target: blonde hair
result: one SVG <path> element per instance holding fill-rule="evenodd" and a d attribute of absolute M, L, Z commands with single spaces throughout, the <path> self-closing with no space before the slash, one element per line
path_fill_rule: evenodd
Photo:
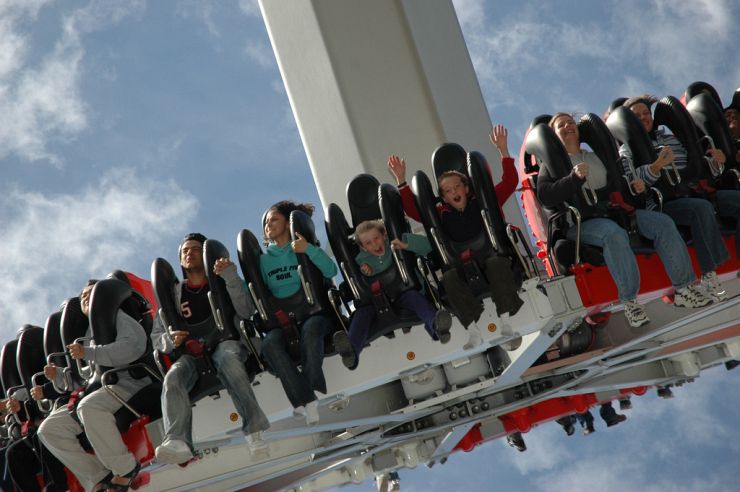
<path fill-rule="evenodd" d="M 360 246 L 362 246 L 360 238 L 361 234 L 374 230 L 374 229 L 380 232 L 383 237 L 387 235 L 386 229 L 383 221 L 379 219 L 375 220 L 367 220 L 360 223 L 356 228 L 354 234 L 354 239 L 356 243 Z"/>

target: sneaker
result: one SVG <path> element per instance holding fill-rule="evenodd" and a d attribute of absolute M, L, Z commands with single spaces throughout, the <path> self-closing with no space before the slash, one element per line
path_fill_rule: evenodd
<path fill-rule="evenodd" d="M 305 405 L 306 417 L 305 415 L 307 425 L 310 426 L 317 424 L 319 421 L 318 404 L 318 400 L 314 400 Z"/>
<path fill-rule="evenodd" d="M 571 436 L 572 435 L 575 433 L 575 426 L 571 423 L 565 426 L 564 427 L 564 431 L 566 432 L 567 436 Z"/>
<path fill-rule="evenodd" d="M 190 460 L 193 456 L 192 450 L 188 444 L 181 440 L 166 438 L 161 445 L 156 448 L 155 455 L 158 462 L 166 464 L 172 464 L 174 465 L 184 463 Z"/>
<path fill-rule="evenodd" d="M 674 306 L 678 307 L 697 308 L 705 306 L 711 303 L 711 299 L 698 289 L 691 285 L 675 290 L 674 302 Z"/>
<path fill-rule="evenodd" d="M 306 415 L 306 410 L 304 406 L 298 406 L 300 407 L 295 407 L 293 410 L 293 418 L 297 420 L 301 420 L 305 419 Z"/>
<path fill-rule="evenodd" d="M 344 330 L 339 330 L 333 336 L 334 349 L 340 354 L 343 363 L 347 368 L 352 370 L 356 368 L 358 363 L 357 356 L 351 345 L 350 341 L 347 334 Z"/>
<path fill-rule="evenodd" d="M 478 346 L 482 343 L 482 337 L 479 329 L 475 323 L 472 323 L 468 328 L 469 338 L 467 342 L 463 346 L 463 350 L 469 350 Z"/>
<path fill-rule="evenodd" d="M 627 418 L 625 415 L 621 414 L 617 414 L 615 417 L 607 422 L 607 427 L 611 427 L 620 424 L 618 423 L 624 422 Z"/>
<path fill-rule="evenodd" d="M 727 294 L 719 281 L 715 272 L 711 271 L 701 276 L 701 285 L 704 289 L 706 293 L 710 295 L 718 301 L 722 301 L 727 298 Z"/>
<path fill-rule="evenodd" d="M 637 328 L 650 322 L 650 320 L 644 310 L 643 306 L 639 304 L 634 300 L 632 301 L 626 301 L 624 304 L 624 314 L 631 327 Z"/>
<path fill-rule="evenodd" d="M 259 431 L 246 435 L 245 437 L 249 450 L 252 455 L 261 454 L 267 454 L 269 449 L 267 443 L 263 440 L 261 431 Z"/>
<path fill-rule="evenodd" d="M 583 426 L 582 431 L 583 435 L 589 435 L 594 432 L 595 432 L 595 429 L 592 422 Z"/>
<path fill-rule="evenodd" d="M 520 452 L 524 452 L 527 448 L 523 438 L 520 432 L 516 432 L 506 436 L 507 442 L 511 447 L 516 449 Z"/>
<path fill-rule="evenodd" d="M 452 319 L 450 313 L 446 310 L 442 309 L 437 312 L 435 316 L 434 325 L 435 331 L 441 343 L 445 344 L 449 342 L 451 338 L 450 330 L 452 323 Z"/>

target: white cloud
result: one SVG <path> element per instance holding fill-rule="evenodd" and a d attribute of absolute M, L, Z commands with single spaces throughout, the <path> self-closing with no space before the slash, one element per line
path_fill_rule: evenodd
<path fill-rule="evenodd" d="M 62 300 L 77 293 L 85 278 L 102 276 L 115 269 L 131 269 L 132 264 L 144 264 L 146 269 L 158 250 L 167 253 L 195 215 L 198 205 L 196 198 L 173 182 L 153 182 L 129 169 L 111 171 L 78 193 L 46 195 L 18 188 L 5 190 L 0 196 L 0 221 L 3 225 L 3 261 L 0 265 L 0 283 L 11 287 L 0 300 L 0 317 L 3 321 L 3 338 L 10 338 L 17 327 L 24 323 L 41 324 Z M 133 272 L 148 278 L 148 270 Z"/>
<path fill-rule="evenodd" d="M 106 0 L 94 1 L 64 18 L 62 35 L 56 42 L 50 52 L 40 58 L 40 62 L 32 65 L 27 55 L 33 40 L 23 30 L 25 23 L 34 21 L 39 11 L 46 2 L 38 0 L 26 2 L 7 2 L 0 4 L 0 111 L 8 122 L 14 123 L 0 126 L 0 158 L 14 153 L 27 160 L 47 160 L 57 165 L 62 165 L 61 159 L 48 149 L 50 141 L 71 138 L 88 127 L 88 114 L 80 89 L 81 68 L 84 51 L 81 36 L 116 23 L 132 13 L 141 11 L 146 4 L 141 0 L 123 3 Z"/>
<path fill-rule="evenodd" d="M 214 12 L 214 6 L 218 7 L 219 3 L 212 0 L 186 0 L 177 3 L 177 13 L 185 18 L 194 18 L 202 21 L 211 35 L 220 38 L 221 34 L 213 18 Z"/>
<path fill-rule="evenodd" d="M 261 17 L 261 13 L 259 5 L 257 0 L 239 0 L 239 7 L 242 12 L 249 17 Z"/>
<path fill-rule="evenodd" d="M 276 67 L 276 61 L 271 47 L 263 43 L 256 41 L 249 40 L 244 49 L 244 53 L 259 66 L 263 68 L 272 69 Z"/>

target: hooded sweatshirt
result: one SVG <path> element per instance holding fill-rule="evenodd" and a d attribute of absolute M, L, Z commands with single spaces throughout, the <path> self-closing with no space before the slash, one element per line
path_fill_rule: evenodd
<path fill-rule="evenodd" d="M 270 243 L 267 248 L 267 253 L 261 256 L 260 265 L 262 276 L 267 286 L 274 296 L 278 298 L 287 298 L 300 289 L 300 279 L 298 275 L 298 259 L 289 242 L 283 246 L 279 246 L 275 243 Z M 337 274 L 337 267 L 331 259 L 321 248 L 309 243 L 305 253 L 311 262 L 315 264 L 325 278 L 331 279 Z"/>

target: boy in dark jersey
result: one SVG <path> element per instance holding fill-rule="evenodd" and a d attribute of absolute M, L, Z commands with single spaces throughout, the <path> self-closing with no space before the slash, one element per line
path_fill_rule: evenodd
<path fill-rule="evenodd" d="M 204 269 L 203 254 L 203 244 L 206 239 L 201 233 L 187 234 L 180 247 L 179 255 L 185 278 L 183 283 L 175 286 L 175 299 L 179 300 L 177 305 L 187 325 L 183 327 L 174 327 L 169 333 L 157 317 L 151 336 L 155 349 L 163 353 L 171 353 L 189 339 L 195 339 L 204 344 L 209 352 L 219 378 L 226 388 L 243 422 L 242 428 L 252 453 L 266 450 L 266 445 L 261 437 L 261 432 L 269 427 L 269 422 L 256 400 L 245 366 L 247 355 L 246 349 L 237 340 L 223 340 L 214 320 L 208 297 L 209 287 Z M 192 414 L 189 392 L 199 379 L 194 356 L 183 352 L 168 370 L 164 380 L 162 396 L 162 404 L 165 438 L 156 451 L 157 461 L 176 465 L 192 459 Z M 232 264 L 216 271 L 228 285 L 241 282 L 236 273 L 236 267 Z M 234 307 L 241 316 L 248 317 L 253 311 L 246 296 L 236 298 L 232 295 Z"/>

